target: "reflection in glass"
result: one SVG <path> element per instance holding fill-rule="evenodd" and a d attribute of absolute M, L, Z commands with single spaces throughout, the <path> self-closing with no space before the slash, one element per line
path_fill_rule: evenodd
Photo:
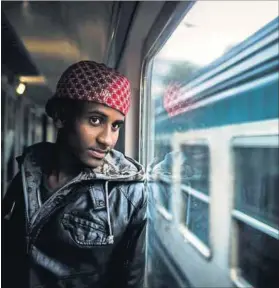
<path fill-rule="evenodd" d="M 265 120 L 278 119 L 277 98 L 278 87 L 275 72 L 277 55 L 278 26 L 278 1 L 196 1 L 168 39 L 164 38 L 162 49 L 154 52 L 155 57 L 148 63 L 151 73 L 144 76 L 152 81 L 145 90 L 143 116 L 149 119 L 145 133 L 147 142 L 163 138 L 169 140 L 155 146 L 154 155 L 143 161 L 151 163 L 156 156 L 157 171 L 164 175 L 169 175 L 174 171 L 181 171 L 176 179 L 181 180 L 181 188 L 177 192 L 174 188 L 178 186 L 176 181 L 171 195 L 166 193 L 166 185 L 160 188 L 157 182 L 153 191 L 157 190 L 161 204 L 167 207 L 171 196 L 174 202 L 181 199 L 176 195 L 183 196 L 182 202 L 172 208 L 179 211 L 173 211 L 172 233 L 163 230 L 165 218 L 157 216 L 156 211 L 152 211 L 154 231 L 149 234 L 149 241 L 158 233 L 154 246 L 158 247 L 160 242 L 165 249 L 158 255 L 150 255 L 153 263 L 159 256 L 164 263 L 155 262 L 150 270 L 152 282 L 157 284 L 156 288 L 164 287 L 165 281 L 182 269 L 182 274 L 195 283 L 192 287 L 235 287 L 230 278 L 230 261 L 238 254 L 236 261 L 243 278 L 255 288 L 269 287 L 272 280 L 278 288 L 278 242 L 268 236 L 240 223 L 239 234 L 235 233 L 229 237 L 230 214 L 233 208 L 231 198 L 236 197 L 236 209 L 273 226 L 279 223 L 278 214 L 278 151 L 268 150 L 236 149 L 232 155 L 225 155 L 224 171 L 218 171 L 218 164 L 209 153 L 209 147 L 200 144 L 190 145 L 182 140 L 196 137 L 195 133 L 210 138 L 210 151 L 228 151 L 230 133 L 247 133 L 242 128 L 258 125 L 265 125 Z M 163 269 L 168 250 L 174 263 L 180 264 L 162 274 L 157 275 L 157 269 Z M 212 233 L 212 261 L 202 259 L 198 252 L 203 252 L 209 246 L 209 233 Z M 183 157 L 171 157 L 171 147 L 179 146 Z M 226 137 L 214 138 L 211 132 L 222 127 Z M 230 194 L 233 183 L 224 183 L 224 179 L 235 177 L 236 187 Z M 223 215 L 227 226 L 216 226 Z M 176 220 L 187 229 L 176 231 Z M 178 237 L 178 232 L 188 232 L 183 234 L 189 243 Z M 233 165 L 236 162 L 232 175 L 225 175 Z M 187 287 L 173 283 L 165 287 Z M 210 191 L 211 180 L 217 191 Z M 213 214 L 209 218 L 209 203 L 214 203 L 210 208 Z M 212 174 L 211 165 L 216 168 L 216 173 Z M 272 81 L 264 83 L 269 76 Z M 264 252 L 263 246 L 269 246 Z M 208 228 L 215 226 L 217 230 Z M 270 254 L 274 249 L 274 257 Z M 241 278 L 236 281 L 241 284 Z"/>
<path fill-rule="evenodd" d="M 203 145 L 183 145 L 181 148 L 183 155 L 183 161 L 181 169 L 181 181 L 183 185 L 189 186 L 194 189 L 207 195 L 209 195 L 209 150 L 207 146 Z"/>
<path fill-rule="evenodd" d="M 166 154 L 163 160 L 154 166 L 153 170 L 153 174 L 160 175 L 171 176 L 172 174 L 172 157 L 171 153 L 167 153 L 169 154 Z"/>
<path fill-rule="evenodd" d="M 148 182 L 148 185 L 150 193 L 153 196 L 149 197 L 153 199 L 168 211 L 170 212 L 171 208 L 171 184 L 164 181 L 157 180 L 157 181 Z"/>
<path fill-rule="evenodd" d="M 164 144 L 160 142 L 156 142 L 155 144 L 154 155 L 157 160 L 157 163 L 163 161 L 166 155 L 167 154 L 171 152 L 171 148 L 170 144 Z"/>
<path fill-rule="evenodd" d="M 171 147 L 170 145 L 166 145 L 159 142 L 158 141 L 155 145 L 154 154 L 154 158 L 151 170 L 152 175 L 163 176 L 170 176 L 172 173 L 172 158 Z"/>

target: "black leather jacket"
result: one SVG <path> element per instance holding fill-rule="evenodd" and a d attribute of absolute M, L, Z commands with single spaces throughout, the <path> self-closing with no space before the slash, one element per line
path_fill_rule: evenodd
<path fill-rule="evenodd" d="M 141 166 L 133 160 L 114 150 L 107 156 L 104 165 L 94 170 L 85 169 L 73 180 L 57 191 L 45 203 L 41 203 L 40 184 L 44 167 L 51 158 L 53 144 L 38 144 L 29 148 L 19 161 L 21 171 L 12 182 L 3 202 L 4 221 L 3 240 L 3 287 L 37 287 L 78 287 L 143 287 L 145 264 L 146 211 L 147 202 L 143 180 L 144 173 Z"/>

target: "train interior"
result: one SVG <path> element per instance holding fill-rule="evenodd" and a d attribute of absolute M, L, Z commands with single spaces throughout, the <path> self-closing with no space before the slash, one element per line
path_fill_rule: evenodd
<path fill-rule="evenodd" d="M 119 138 L 116 149 L 142 163 L 146 169 L 149 204 L 148 210 L 147 259 L 145 286 L 149 288 L 219 287 L 266 288 L 279 287 L 279 205 L 278 124 L 279 34 L 278 1 L 71 1 L 26 1 L 1 1 L 1 36 L 2 44 L 1 89 L 1 189 L 3 198 L 11 180 L 18 171 L 16 159 L 26 147 L 41 141 L 55 142 L 57 132 L 52 121 L 45 113 L 45 103 L 55 92 L 57 81 L 64 70 L 72 64 L 81 60 L 94 60 L 116 69 L 128 77 L 132 86 L 132 104 Z"/>

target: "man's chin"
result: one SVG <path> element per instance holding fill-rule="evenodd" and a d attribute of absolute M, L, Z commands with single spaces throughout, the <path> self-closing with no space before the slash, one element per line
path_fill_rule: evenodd
<path fill-rule="evenodd" d="M 98 167 L 102 165 L 104 161 L 103 159 L 92 159 L 82 162 L 89 168 L 93 169 Z"/>

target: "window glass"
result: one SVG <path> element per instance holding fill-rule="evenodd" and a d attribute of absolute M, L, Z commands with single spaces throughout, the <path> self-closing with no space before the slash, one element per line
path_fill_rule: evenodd
<path fill-rule="evenodd" d="M 181 22 L 155 58 L 152 83 L 152 97 L 161 97 L 165 85 L 173 81 L 183 84 L 187 82 L 202 69 L 234 48 L 278 16 L 278 4 L 273 1 L 205 1 L 197 1 Z M 235 15 L 237 15 L 237 21 L 235 21 Z M 249 21 L 247 21 L 247 15 L 249 15 Z M 220 14 L 216 11 L 222 11 Z"/>
<path fill-rule="evenodd" d="M 172 173 L 172 162 L 173 154 L 171 149 L 172 149 L 170 144 L 167 144 L 162 141 L 157 141 L 155 142 L 154 153 L 154 157 L 152 163 L 151 162 L 149 173 L 154 177 L 160 177 L 164 176 L 168 178 L 169 180 Z"/>
<path fill-rule="evenodd" d="M 171 198 L 171 190 L 172 160 L 171 145 L 167 144 L 162 141 L 157 141 L 155 145 L 154 152 L 154 157 L 153 162 L 150 168 L 150 175 L 153 180 L 148 183 L 151 194 L 156 203 L 160 205 L 168 211 L 170 212 Z"/>
<path fill-rule="evenodd" d="M 279 168 L 278 164 L 279 148 L 244 147 L 244 148 L 239 147 L 234 148 L 235 158 L 235 165 L 236 209 L 263 222 L 276 228 L 278 228 L 279 218 L 279 195 L 278 191 L 279 185 Z"/>
<path fill-rule="evenodd" d="M 165 156 L 169 153 L 171 152 L 171 148 L 170 144 L 166 144 L 162 142 L 164 141 L 157 141 L 155 144 L 155 151 L 154 151 L 156 162 L 160 163 L 158 162 L 164 161 Z"/>
<path fill-rule="evenodd" d="M 162 288 L 177 287 L 181 287 L 181 283 L 183 283 L 183 288 L 192 287 L 189 281 L 186 277 L 177 277 L 180 271 L 176 268 L 175 263 L 172 258 L 170 254 L 165 249 L 158 241 L 158 235 L 154 229 L 150 224 L 148 227 L 149 233 L 154 236 L 149 238 L 149 242 L 147 248 L 150 261 L 146 264 L 152 267 L 152 274 L 148 276 L 148 287 L 153 288 Z M 172 272 L 175 268 L 175 274 Z"/>
<path fill-rule="evenodd" d="M 239 227 L 238 232 L 239 250 L 238 248 L 239 266 L 241 269 L 241 273 L 246 280 L 255 287 L 259 288 L 274 287 L 279 287 L 279 279 L 278 275 L 279 261 L 279 241 L 274 238 L 259 231 L 239 221 L 238 225 Z"/>
<path fill-rule="evenodd" d="M 266 243 L 275 243 L 270 237 L 254 227 L 250 230 L 248 224 L 232 217 L 243 214 L 250 219 L 275 227 L 278 220 L 278 170 L 278 151 L 261 147 L 253 148 L 237 148 L 230 150 L 230 137 L 245 136 L 251 133 L 259 135 L 263 130 L 265 135 L 274 130 L 274 120 L 278 120 L 278 1 L 194 1 L 188 6 L 186 16 L 177 18 L 182 19 L 169 38 L 160 36 L 154 47 L 162 40 L 163 45 L 160 50 L 152 51 L 154 55 L 147 70 L 151 73 L 144 76 L 146 87 L 143 102 L 143 138 L 147 143 L 143 155 L 148 155 L 148 159 L 142 160 L 148 166 L 156 159 L 153 171 L 165 176 L 170 175 L 171 184 L 167 192 L 168 184 L 156 184 L 160 202 L 167 209 L 172 202 L 172 233 L 167 233 L 169 225 L 160 222 L 162 217 L 157 217 L 153 209 L 152 223 L 160 241 L 179 264 L 183 274 L 197 287 L 232 287 L 236 285 L 244 286 L 245 280 L 255 288 L 261 288 L 260 279 L 274 279 L 274 269 L 257 276 L 260 271 L 256 258 L 265 257 L 258 244 L 255 253 L 249 248 L 244 252 L 246 243 L 251 242 L 258 232 Z M 230 234 L 232 220 L 240 223 L 239 233 Z M 166 35 L 172 27 L 174 16 L 166 21 Z M 239 275 L 229 278 L 232 267 L 238 267 Z M 191 144 L 201 136 L 205 141 Z M 183 259 L 191 259 L 190 265 L 179 258 L 179 254 Z M 269 269 L 269 264 L 264 264 L 261 269 Z M 203 270 L 202 277 L 195 277 Z M 173 175 L 176 170 L 179 175 Z M 147 237 L 152 238 L 151 232 Z"/>
<path fill-rule="evenodd" d="M 155 181 L 149 182 L 148 184 L 151 194 L 152 192 L 152 197 L 155 201 L 158 204 L 170 212 L 171 210 L 171 184 L 161 180 L 157 180 Z"/>
<path fill-rule="evenodd" d="M 152 101 L 153 112 L 151 124 L 154 128 L 155 135 L 199 129 L 209 127 L 241 120 L 249 112 L 252 116 L 253 111 L 249 111 L 250 105 L 243 106 L 243 113 L 239 113 L 239 102 L 232 98 L 227 101 L 220 101 L 195 110 L 180 114 L 179 111 L 185 111 L 193 106 L 193 95 L 203 97 L 204 91 L 199 92 L 199 86 L 195 80 L 218 65 L 226 60 L 229 54 L 238 53 L 242 45 L 249 39 L 278 16 L 278 4 L 273 1 L 197 1 L 193 6 L 161 49 L 154 58 L 151 79 L 150 97 Z M 250 103 L 250 94 L 246 93 L 242 100 L 243 104 Z M 234 21 L 236 13 L 238 21 Z M 217 14 L 216 11 L 223 11 Z M 246 20 L 249 14 L 249 21 Z"/>
<path fill-rule="evenodd" d="M 160 258 L 160 253 L 158 253 L 157 257 L 152 257 L 152 265 L 154 272 L 150 278 L 149 281 L 150 285 L 153 285 L 150 287 L 154 287 L 167 288 L 171 286 L 169 285 L 178 285 L 178 283 L 176 283 L 176 279 L 173 277 L 164 261 Z"/>
<path fill-rule="evenodd" d="M 200 200 L 192 195 L 185 193 L 183 193 L 184 206 L 185 208 L 184 219 L 183 224 L 198 238 L 206 245 L 209 246 L 209 214 L 208 203 L 206 203 Z"/>

